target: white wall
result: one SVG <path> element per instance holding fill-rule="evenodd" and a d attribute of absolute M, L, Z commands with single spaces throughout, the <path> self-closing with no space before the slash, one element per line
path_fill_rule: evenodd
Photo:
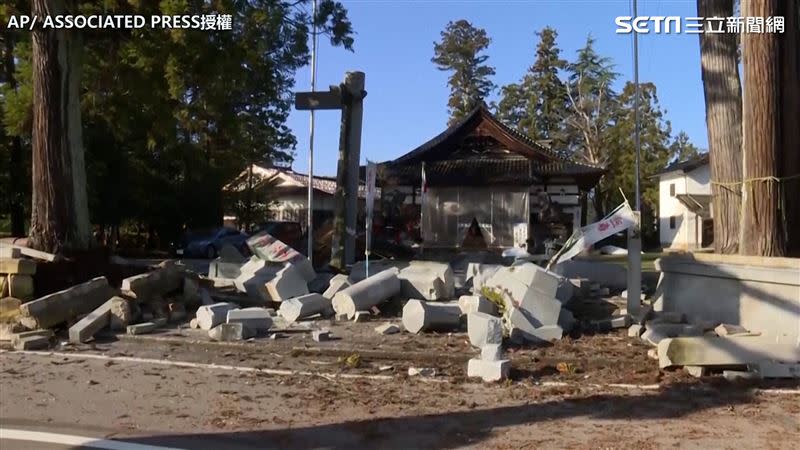
<path fill-rule="evenodd" d="M 702 218 L 687 209 L 677 198 L 670 195 L 670 185 L 675 184 L 675 195 L 683 194 L 711 195 L 710 180 L 710 170 L 709 165 L 705 165 L 688 173 L 677 171 L 664 174 L 660 176 L 659 191 L 659 213 L 660 239 L 662 247 L 667 248 L 688 249 L 701 247 L 702 239 Z M 675 228 L 670 228 L 670 217 L 675 217 Z"/>

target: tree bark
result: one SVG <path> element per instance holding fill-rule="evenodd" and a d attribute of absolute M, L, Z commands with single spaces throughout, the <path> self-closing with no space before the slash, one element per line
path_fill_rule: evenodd
<path fill-rule="evenodd" d="M 744 129 L 743 187 L 740 253 L 745 255 L 774 256 L 784 256 L 786 241 L 780 191 L 780 167 L 782 158 L 781 89 L 780 57 L 781 49 L 778 33 L 744 33 L 743 38 L 744 90 Z M 779 15 L 779 0 L 758 0 L 742 2 L 742 16 L 774 17 Z"/>
<path fill-rule="evenodd" d="M 741 203 L 740 186 L 734 184 L 742 180 L 742 112 L 741 83 L 738 70 L 736 34 L 727 33 L 714 34 L 702 33 L 700 39 L 702 76 L 704 89 L 711 175 L 714 228 L 714 243 L 715 253 L 735 254 L 738 250 Z M 733 0 L 698 0 L 698 17 L 728 17 L 733 15 Z"/>
<path fill-rule="evenodd" d="M 24 224 L 24 207 L 25 189 L 23 180 L 25 175 L 25 168 L 23 164 L 23 154 L 21 138 L 18 136 L 8 136 L 11 141 L 9 156 L 10 188 L 10 206 L 11 234 L 15 237 L 23 237 L 25 233 Z M 11 30 L 7 30 L 4 37 L 5 43 L 4 64 L 6 72 L 5 77 L 11 90 L 17 91 L 17 84 L 15 76 L 15 63 L 13 53 L 15 43 L 13 34 Z"/>
<path fill-rule="evenodd" d="M 77 35 L 72 32 L 38 27 L 33 32 L 33 119 L 32 142 L 32 209 L 30 239 L 32 247 L 53 253 L 62 253 L 66 250 L 83 250 L 88 248 L 91 237 L 89 223 L 79 101 L 81 44 Z M 46 15 L 64 14 L 66 9 L 63 0 L 32 0 L 32 14 L 42 17 Z"/>

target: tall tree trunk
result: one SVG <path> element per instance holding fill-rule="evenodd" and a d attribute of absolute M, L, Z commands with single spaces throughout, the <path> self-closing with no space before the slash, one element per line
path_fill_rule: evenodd
<path fill-rule="evenodd" d="M 79 250 L 88 248 L 91 237 L 89 225 L 79 103 L 81 44 L 77 36 L 68 31 L 38 28 L 33 31 L 33 121 L 32 144 L 32 211 L 30 237 L 33 248 L 60 254 L 66 249 Z M 65 14 L 64 0 L 32 0 L 32 14 L 39 16 Z"/>
<path fill-rule="evenodd" d="M 711 175 L 714 228 L 714 244 L 715 252 L 729 254 L 736 253 L 738 249 L 741 200 L 740 187 L 734 183 L 742 181 L 742 110 L 741 85 L 738 68 L 736 35 L 728 33 L 716 34 L 702 33 L 700 39 L 702 76 L 704 89 Z M 733 15 L 733 0 L 698 0 L 698 17 L 728 17 Z"/>
<path fill-rule="evenodd" d="M 25 187 L 24 183 L 25 169 L 23 162 L 23 152 L 21 138 L 18 136 L 8 136 L 11 141 L 9 156 L 9 162 L 10 184 L 9 188 L 11 229 L 12 236 L 17 237 L 21 237 L 25 235 L 24 223 L 25 219 L 24 214 L 24 209 Z M 6 72 L 5 75 L 9 88 L 13 91 L 17 91 L 17 84 L 15 76 L 15 63 L 13 53 L 15 42 L 12 30 L 6 30 L 4 38 L 5 43 L 4 64 Z"/>
<path fill-rule="evenodd" d="M 782 176 L 786 178 L 791 177 L 800 177 L 800 129 L 797 125 L 797 119 L 800 115 L 800 0 L 790 0 L 781 5 L 786 9 L 781 13 L 785 18 L 785 33 L 780 39 L 782 55 L 781 86 L 784 91 L 782 95 L 782 146 L 783 151 Z M 788 230 L 787 253 L 792 256 L 800 256 L 800 220 L 800 198 L 796 195 L 789 194 L 800 192 L 800 178 L 785 179 L 781 186 L 781 191 L 786 213 L 786 229 Z"/>
<path fill-rule="evenodd" d="M 783 216 L 784 211 L 780 202 L 780 183 L 776 178 L 781 176 L 780 166 L 782 162 L 780 60 L 781 47 L 778 33 L 744 33 L 743 38 L 744 90 L 744 120 L 746 128 L 744 132 L 743 187 L 740 254 L 770 256 L 781 256 L 785 254 L 786 244 Z M 742 1 L 742 16 L 774 17 L 779 15 L 779 3 L 785 0 Z"/>

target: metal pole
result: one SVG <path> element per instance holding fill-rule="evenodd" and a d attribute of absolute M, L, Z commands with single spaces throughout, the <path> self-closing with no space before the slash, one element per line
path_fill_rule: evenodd
<path fill-rule="evenodd" d="M 639 66 L 638 59 L 639 55 L 638 48 L 638 34 L 634 31 L 633 36 L 634 62 L 634 74 L 635 96 L 634 102 L 635 122 L 634 138 L 635 148 L 635 169 L 636 173 L 635 184 L 635 211 L 641 211 L 640 198 L 640 117 L 639 110 L 640 96 L 639 73 Z M 633 0 L 633 16 L 638 18 L 638 13 L 637 0 Z"/>
<path fill-rule="evenodd" d="M 313 168 L 314 146 L 315 116 L 315 112 L 312 108 L 310 111 L 310 124 L 308 170 L 307 228 L 307 258 L 313 263 L 313 225 L 312 221 L 313 217 Z M 312 38 L 311 61 L 311 91 L 315 93 L 316 81 L 316 72 L 317 34 L 316 21 L 317 0 L 312 0 Z"/>
<path fill-rule="evenodd" d="M 640 299 L 642 290 L 641 279 L 641 251 L 642 247 L 641 234 L 640 174 L 640 116 L 639 112 L 640 96 L 638 56 L 638 35 L 634 29 L 633 38 L 633 54 L 635 95 L 634 102 L 635 124 L 634 134 L 635 154 L 635 209 L 634 213 L 636 220 L 635 225 L 627 230 L 628 257 L 627 284 L 628 297 L 626 302 L 628 314 L 637 314 L 642 304 Z M 632 0 L 632 17 L 638 17 L 637 0 Z"/>

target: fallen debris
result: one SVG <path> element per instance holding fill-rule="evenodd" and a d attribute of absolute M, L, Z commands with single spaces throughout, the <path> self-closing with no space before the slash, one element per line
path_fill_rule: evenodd
<path fill-rule="evenodd" d="M 409 300 L 403 308 L 402 317 L 403 325 L 407 332 L 418 333 L 422 331 L 436 331 L 457 329 L 460 325 L 461 309 L 456 302 L 444 303 L 428 302 L 420 300 Z"/>
<path fill-rule="evenodd" d="M 209 330 L 209 337 L 215 341 L 239 341 L 251 338 L 256 335 L 255 330 L 253 330 L 241 323 L 222 323 Z"/>
<path fill-rule="evenodd" d="M 468 336 L 472 346 L 480 348 L 489 344 L 502 344 L 503 336 L 503 326 L 500 318 L 484 313 L 478 312 L 468 314 L 467 319 Z"/>
<path fill-rule="evenodd" d="M 157 324 L 153 322 L 145 322 L 141 323 L 127 326 L 126 331 L 128 335 L 133 335 L 148 334 L 154 331 L 158 328 Z"/>
<path fill-rule="evenodd" d="M 347 314 L 348 319 L 352 319 L 357 311 L 364 310 L 381 303 L 400 293 L 400 282 L 397 276 L 398 272 L 396 268 L 388 269 L 355 284 L 337 293 L 334 297 L 332 303 L 334 309 L 337 314 Z"/>
<path fill-rule="evenodd" d="M 42 330 L 26 331 L 14 334 L 11 338 L 11 344 L 15 350 L 33 350 L 47 348 L 50 344 L 50 340 L 54 335 L 53 331 L 48 329 Z"/>
<path fill-rule="evenodd" d="M 408 376 L 435 377 L 437 372 L 435 368 L 427 368 L 408 367 Z"/>
<path fill-rule="evenodd" d="M 278 310 L 278 314 L 288 322 L 292 323 L 300 319 L 309 317 L 314 315 L 319 314 L 332 307 L 331 301 L 323 295 L 311 293 L 297 297 L 282 302 Z"/>
<path fill-rule="evenodd" d="M 307 283 L 303 278 L 301 273 L 296 266 L 288 265 L 277 272 L 273 278 L 266 283 L 266 287 L 269 297 L 272 302 L 282 302 L 291 298 L 297 297 L 309 294 Z"/>
<path fill-rule="evenodd" d="M 247 240 L 247 245 L 255 256 L 265 261 L 276 263 L 287 263 L 298 271 L 298 273 L 305 283 L 310 282 L 317 276 L 310 261 L 303 255 L 281 241 L 272 236 L 267 233 L 259 233 Z"/>
<path fill-rule="evenodd" d="M 474 312 L 480 312 L 494 315 L 498 315 L 498 309 L 496 305 L 481 295 L 467 295 L 459 297 L 458 304 L 463 314 L 467 315 Z"/>
<path fill-rule="evenodd" d="M 322 295 L 327 299 L 332 300 L 335 294 L 346 288 L 351 286 L 351 283 L 347 276 L 343 274 L 337 274 L 331 279 L 327 288 Z"/>
<path fill-rule="evenodd" d="M 365 322 L 369 320 L 372 314 L 370 311 L 357 311 L 353 319 L 353 321 L 357 323 L 360 322 Z"/>
<path fill-rule="evenodd" d="M 744 337 L 691 337 L 667 338 L 660 341 L 658 345 L 659 367 L 664 368 L 691 365 L 701 366 L 710 365 L 742 365 L 758 363 L 767 360 L 794 363 L 800 362 L 800 348 L 794 345 L 776 343 L 773 339 L 757 336 L 748 336 Z"/>
<path fill-rule="evenodd" d="M 312 339 L 316 342 L 320 342 L 327 341 L 331 340 L 331 333 L 329 330 L 325 329 L 323 330 L 314 330 L 312 333 Z"/>
<path fill-rule="evenodd" d="M 48 328 L 70 320 L 81 314 L 86 314 L 92 311 L 114 296 L 115 292 L 105 277 L 99 277 L 64 290 L 56 292 L 24 304 L 20 306 L 21 317 L 20 322 L 29 329 Z"/>
<path fill-rule="evenodd" d="M 272 319 L 269 313 L 265 308 L 255 307 L 249 307 L 251 308 L 237 309 L 232 309 L 227 311 L 227 316 L 226 321 L 228 324 L 235 323 L 240 323 L 249 329 L 257 333 L 265 332 L 269 330 L 273 323 Z"/>
<path fill-rule="evenodd" d="M 70 342 L 75 343 L 83 343 L 93 338 L 95 334 L 108 325 L 110 321 L 111 310 L 115 302 L 117 297 L 114 297 L 87 315 L 70 328 L 68 332 Z"/>
<path fill-rule="evenodd" d="M 750 365 L 750 369 L 764 378 L 800 378 L 800 364 L 794 363 L 783 363 L 771 361 L 763 361 L 756 364 Z"/>
<path fill-rule="evenodd" d="M 475 377 L 479 377 L 485 382 L 495 382 L 503 380 L 507 378 L 510 370 L 510 360 L 488 360 L 473 358 L 468 361 L 467 376 L 471 378 Z"/>
<path fill-rule="evenodd" d="M 196 315 L 199 327 L 204 330 L 209 330 L 223 323 L 227 320 L 227 315 L 228 311 L 236 308 L 233 304 L 227 303 L 217 303 L 210 305 L 205 305 L 198 308 Z"/>
<path fill-rule="evenodd" d="M 183 273 L 173 262 L 167 262 L 163 267 L 146 273 L 127 278 L 122 281 L 121 290 L 127 295 L 140 301 L 146 301 L 153 297 L 160 296 L 164 296 L 171 292 L 181 289 L 183 280 Z"/>

